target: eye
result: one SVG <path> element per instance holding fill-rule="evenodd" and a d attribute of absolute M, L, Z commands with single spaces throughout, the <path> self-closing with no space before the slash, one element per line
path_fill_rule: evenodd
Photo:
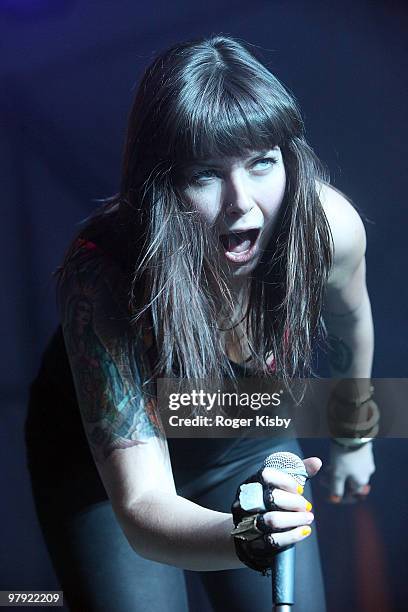
<path fill-rule="evenodd" d="M 217 176 L 215 170 L 210 169 L 206 169 L 195 173 L 189 178 L 189 183 L 195 185 L 205 184 L 206 183 Z"/>
<path fill-rule="evenodd" d="M 257 160 L 253 163 L 251 167 L 256 170 L 258 169 L 261 170 L 265 170 L 271 167 L 275 164 L 277 163 L 277 159 L 269 157 L 264 157 L 266 158 L 261 158 Z"/>

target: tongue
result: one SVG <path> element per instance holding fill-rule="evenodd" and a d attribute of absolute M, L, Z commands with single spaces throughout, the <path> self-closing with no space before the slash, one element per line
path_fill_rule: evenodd
<path fill-rule="evenodd" d="M 228 234 L 228 245 L 227 250 L 231 252 L 239 253 L 248 250 L 251 244 L 251 241 L 249 237 L 249 232 L 243 232 L 239 234 Z"/>

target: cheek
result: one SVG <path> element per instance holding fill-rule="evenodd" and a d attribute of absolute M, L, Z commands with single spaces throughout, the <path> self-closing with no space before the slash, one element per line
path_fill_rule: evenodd
<path fill-rule="evenodd" d="M 186 195 L 188 201 L 191 208 L 199 213 L 205 221 L 211 224 L 215 221 L 219 213 L 219 207 L 220 209 L 218 194 L 213 193 L 208 189 L 200 193 L 190 194 Z"/>
<path fill-rule="evenodd" d="M 286 185 L 286 176 L 283 164 L 279 169 L 279 172 L 274 173 L 269 182 L 263 186 L 261 197 L 262 206 L 264 213 L 268 218 L 275 217 L 284 198 Z"/>

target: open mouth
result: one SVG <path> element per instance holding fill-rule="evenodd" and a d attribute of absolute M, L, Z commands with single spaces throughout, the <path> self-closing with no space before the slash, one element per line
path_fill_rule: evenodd
<path fill-rule="evenodd" d="M 242 263 L 252 258 L 255 253 L 260 232 L 260 228 L 253 228 L 253 229 L 237 232 L 232 232 L 220 235 L 220 240 L 224 250 L 225 256 L 231 261 L 237 263 Z"/>

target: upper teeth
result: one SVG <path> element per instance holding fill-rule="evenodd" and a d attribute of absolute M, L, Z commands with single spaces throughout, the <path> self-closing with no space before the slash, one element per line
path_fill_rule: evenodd
<path fill-rule="evenodd" d="M 250 228 L 246 229 L 242 229 L 229 232 L 233 234 L 236 233 L 242 233 L 250 231 L 253 231 L 257 228 Z"/>

